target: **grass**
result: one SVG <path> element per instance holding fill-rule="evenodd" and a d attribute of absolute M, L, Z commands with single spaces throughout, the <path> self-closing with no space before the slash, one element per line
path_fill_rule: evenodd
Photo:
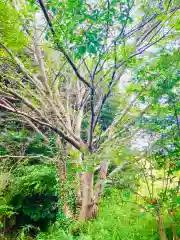
<path fill-rule="evenodd" d="M 131 203 L 127 203 L 123 204 L 118 196 L 118 192 L 114 190 L 114 192 L 105 198 L 103 200 L 100 206 L 98 218 L 84 223 L 76 222 L 70 223 L 65 229 L 61 221 L 57 221 L 54 225 L 50 227 L 48 233 L 41 233 L 37 236 L 37 240 L 75 240 L 73 239 L 80 240 L 159 240 L 159 236 L 157 231 L 156 220 L 150 214 L 142 212 L 140 208 L 135 204 Z"/>

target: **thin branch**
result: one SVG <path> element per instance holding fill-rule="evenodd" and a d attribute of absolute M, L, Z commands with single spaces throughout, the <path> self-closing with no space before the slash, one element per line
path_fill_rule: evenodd
<path fill-rule="evenodd" d="M 91 116 L 90 129 L 88 143 L 89 150 L 92 151 L 92 147 L 93 131 L 94 121 L 95 117 L 94 108 L 94 95 L 95 91 L 94 87 L 95 86 L 91 87 L 90 98 L 91 112 Z"/>
<path fill-rule="evenodd" d="M 160 27 L 156 32 L 155 30 L 155 32 L 151 38 L 150 38 L 148 42 L 145 46 L 146 46 L 151 43 L 151 42 L 154 38 L 156 35 L 157 37 L 157 35 L 161 30 L 164 26 L 175 13 L 175 11 L 173 12 L 172 13 Z M 148 35 L 149 37 L 150 33 L 152 33 L 154 29 L 156 29 L 163 21 L 164 20 L 157 22 L 151 30 L 149 31 L 148 32 L 145 37 L 141 42 L 142 44 L 143 42 L 147 37 Z M 140 45 L 140 44 L 141 43 L 137 44 Z M 143 48 L 142 46 L 141 48 Z"/>
<path fill-rule="evenodd" d="M 42 115 L 41 111 L 38 110 L 40 109 L 38 109 L 29 101 L 20 95 L 16 92 L 10 89 L 7 89 L 7 92 L 11 93 L 12 95 L 16 97 L 20 100 L 27 106 L 38 114 L 39 116 L 40 117 L 47 122 L 50 123 L 48 119 L 47 119 Z"/>
<path fill-rule="evenodd" d="M 142 170 L 145 182 L 146 182 L 146 185 L 149 193 L 149 197 L 151 198 L 152 201 L 152 196 L 150 188 L 148 178 L 147 180 L 146 166 L 146 156 L 145 158 L 144 165 L 141 166 L 143 167 L 139 168 Z M 140 162 L 139 163 L 140 165 Z"/>
<path fill-rule="evenodd" d="M 175 26 L 172 27 L 164 34 L 158 39 L 155 41 L 151 43 L 149 43 L 137 50 L 140 51 L 136 54 L 139 55 L 152 46 L 159 42 L 169 34 L 174 27 Z M 129 57 L 131 58 L 135 56 L 134 54 L 133 56 Z"/>
<path fill-rule="evenodd" d="M 158 16 L 158 14 L 154 14 L 148 19 L 146 19 L 148 20 L 143 23 L 144 22 L 142 22 L 135 28 L 131 30 L 124 35 L 124 37 L 129 38 L 130 37 L 135 33 L 141 29 L 153 20 Z"/>
<path fill-rule="evenodd" d="M 169 2 L 166 10 L 167 12 L 172 2 L 172 0 L 169 0 Z"/>
<path fill-rule="evenodd" d="M 65 66 L 67 62 L 68 61 L 65 61 L 60 69 L 57 74 L 56 74 L 52 83 L 52 85 L 54 85 L 58 77 L 61 76 L 61 72 L 62 70 Z"/>
<path fill-rule="evenodd" d="M 159 21 L 148 31 L 147 32 L 143 37 L 144 38 L 140 39 L 140 42 L 138 39 L 138 45 L 136 46 L 138 46 L 142 43 L 143 43 L 146 38 L 162 23 L 162 21 Z"/>
<path fill-rule="evenodd" d="M 103 53 L 104 54 L 108 54 L 109 51 L 113 45 L 117 45 L 118 40 L 123 36 L 124 32 L 125 29 L 127 24 L 129 15 L 134 3 L 134 1 L 131 7 L 130 5 L 129 9 L 128 16 L 127 16 L 125 24 L 124 23 L 120 32 L 110 44 Z M 97 71 L 98 65 L 99 65 L 101 60 L 99 55 L 99 60 L 95 67 L 93 74 L 93 76 L 97 75 L 103 68 L 105 63 L 106 63 L 107 59 L 106 57 L 105 59 L 98 70 Z"/>
<path fill-rule="evenodd" d="M 43 80 L 45 87 L 48 93 L 52 96 L 52 93 L 50 88 L 48 82 L 45 66 L 43 57 L 41 49 L 39 45 L 37 30 L 36 28 L 35 31 L 34 36 L 35 34 L 34 41 L 35 55 L 36 55 L 39 65 Z"/>
<path fill-rule="evenodd" d="M 24 116 L 24 118 L 32 128 L 33 129 L 43 138 L 46 143 L 49 143 L 49 140 L 43 133 L 33 122 L 28 119 L 30 118 L 25 118 Z"/>
<path fill-rule="evenodd" d="M 17 156 L 9 155 L 0 155 L 0 159 L 7 158 L 22 158 L 20 159 L 27 158 L 32 159 L 41 158 L 42 157 L 48 159 L 46 160 L 50 160 L 52 159 L 48 157 L 43 155 L 34 155 L 36 156 L 29 155 L 23 156 L 25 155 L 19 156 L 15 155 Z"/>
<path fill-rule="evenodd" d="M 93 128 L 93 132 L 94 131 L 99 120 L 100 115 L 103 107 L 106 102 L 106 101 L 108 98 L 110 96 L 112 87 L 115 80 L 116 71 L 117 57 L 116 47 L 116 43 L 114 43 L 114 71 L 113 71 L 111 79 L 107 87 L 108 92 L 106 93 L 108 94 L 104 94 L 101 104 L 99 108 L 99 110 L 97 114 Z"/>
<path fill-rule="evenodd" d="M 137 118 L 133 118 L 122 130 L 123 131 L 118 131 L 118 136 L 116 133 L 110 137 L 107 138 L 101 145 L 97 150 L 98 151 L 99 151 L 108 143 L 115 139 L 119 136 L 120 133 L 121 135 L 129 130 L 131 126 L 133 126 L 136 122 Z M 151 103 L 147 105 L 143 111 L 139 114 L 138 118 L 143 116 L 147 110 L 151 107 Z M 137 132 L 136 130 L 135 133 Z"/>
<path fill-rule="evenodd" d="M 142 94 L 147 90 L 144 88 L 143 88 L 130 103 L 119 118 L 114 120 L 112 123 L 107 129 L 104 133 L 105 136 L 110 130 L 111 129 L 121 122 L 122 120 L 126 115 L 130 109 L 138 99 L 141 95 Z M 147 87 L 152 83 L 150 82 L 145 86 Z"/>
<path fill-rule="evenodd" d="M 121 61 L 117 66 L 117 68 L 119 68 L 123 66 L 126 62 L 134 57 L 139 55 L 146 51 L 147 49 L 159 42 L 169 34 L 170 32 L 174 27 L 171 27 L 171 29 L 169 29 L 169 31 L 164 34 L 158 39 L 152 43 L 150 44 L 148 44 L 137 50 L 139 51 L 133 54 L 128 57 L 128 60 Z"/>
<path fill-rule="evenodd" d="M 161 40 L 166 36 L 170 33 L 169 32 L 174 28 L 172 27 L 171 29 L 160 38 L 156 41 L 152 43 L 148 42 L 149 43 L 139 49 L 137 53 L 133 54 L 130 56 L 129 56 L 127 60 L 121 60 L 117 66 L 117 68 L 121 67 L 122 66 L 129 60 L 135 56 L 137 56 L 141 54 L 145 51 L 150 47 L 153 45 L 154 45 Z M 153 20 L 158 16 L 161 14 L 155 14 L 149 18 L 146 22 L 142 23 L 136 28 L 132 30 L 125 34 L 123 39 L 126 38 L 128 39 L 130 37 L 136 32 L 138 31 L 149 23 Z M 102 81 L 105 77 L 109 76 L 108 75 L 111 71 L 113 67 L 110 67 L 106 72 L 101 78 L 100 81 Z M 173 13 L 170 17 L 175 13 L 175 11 L 179 9 L 180 7 L 176 7 L 169 12 L 172 13 Z M 115 38 L 110 44 L 108 48 L 108 50 L 110 49 L 113 44 L 115 40 Z M 151 37 L 151 41 L 154 37 L 154 35 L 152 39 Z M 155 33 L 157 34 L 157 33 L 159 30 Z M 96 72 L 96 73 L 97 74 L 99 71 Z M 131 35 L 128 35 L 129 34 Z"/>
<path fill-rule="evenodd" d="M 45 126 L 51 129 L 55 132 L 61 137 L 71 144 L 72 145 L 77 149 L 80 151 L 81 151 L 84 146 L 79 143 L 65 134 L 63 131 L 45 122 L 42 122 L 42 121 L 32 117 L 33 116 L 29 116 L 28 114 L 21 111 L 16 110 L 9 106 L 3 105 L 5 104 L 0 103 L 0 108 L 2 108 L 19 115 L 24 116 L 37 123 L 43 126 Z"/>
<path fill-rule="evenodd" d="M 90 70 L 87 65 L 85 59 L 83 59 L 83 64 L 84 62 L 85 68 L 86 68 L 89 75 L 90 79 L 93 79 L 93 77 L 90 71 Z"/>
<path fill-rule="evenodd" d="M 43 85 L 42 84 L 36 77 L 32 76 L 32 75 L 25 67 L 22 63 L 17 57 L 13 56 L 12 52 L 2 43 L 0 41 L 0 44 L 6 51 L 12 59 L 19 67 L 20 69 L 27 77 L 38 89 L 38 90 L 43 91 L 40 89 L 43 89 Z"/>
<path fill-rule="evenodd" d="M 170 162 L 169 161 L 169 165 L 167 173 L 166 184 L 164 191 L 163 197 L 163 201 L 164 201 L 166 196 L 169 183 L 169 179 L 171 166 Z"/>

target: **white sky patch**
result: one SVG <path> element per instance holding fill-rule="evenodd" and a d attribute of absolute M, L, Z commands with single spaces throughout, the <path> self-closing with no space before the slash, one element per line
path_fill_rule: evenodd
<path fill-rule="evenodd" d="M 147 134 L 147 133 L 142 131 L 141 129 L 140 131 L 136 133 L 131 141 L 131 145 L 132 149 L 137 149 L 135 150 L 143 151 L 149 147 L 154 140 L 158 139 L 158 136 L 157 135 Z"/>
<path fill-rule="evenodd" d="M 123 91 L 124 92 L 131 82 L 132 77 L 131 72 L 130 70 L 126 70 L 125 72 L 120 79 L 119 83 L 119 87 L 120 91 Z"/>

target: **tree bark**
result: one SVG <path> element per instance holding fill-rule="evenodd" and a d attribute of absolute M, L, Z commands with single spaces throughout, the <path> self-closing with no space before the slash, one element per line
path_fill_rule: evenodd
<path fill-rule="evenodd" d="M 81 173 L 80 176 L 80 200 L 79 202 L 81 205 L 79 220 L 84 221 L 96 217 L 98 213 L 98 209 L 99 201 L 103 193 L 105 181 L 106 180 L 108 167 L 109 161 L 104 161 L 101 165 L 99 171 L 99 177 L 97 181 L 94 189 L 93 185 L 94 179 L 94 174 L 93 172 Z"/>
<path fill-rule="evenodd" d="M 156 214 L 157 218 L 157 221 L 159 233 L 161 240 L 168 240 L 166 234 L 165 230 L 162 216 L 160 210 L 158 203 L 157 203 L 155 207 Z"/>
<path fill-rule="evenodd" d="M 87 172 L 86 174 L 85 172 L 81 179 L 82 183 L 82 203 L 80 213 L 79 220 L 84 221 L 92 218 L 93 216 L 93 204 L 94 206 L 93 199 L 93 187 L 94 173 L 92 172 Z"/>
<path fill-rule="evenodd" d="M 104 189 L 105 181 L 107 177 L 107 174 L 109 162 L 108 160 L 106 161 L 105 161 L 101 164 L 99 173 L 99 177 L 96 184 L 95 189 L 96 190 L 95 197 L 95 204 L 98 205 L 100 199 L 103 193 Z"/>

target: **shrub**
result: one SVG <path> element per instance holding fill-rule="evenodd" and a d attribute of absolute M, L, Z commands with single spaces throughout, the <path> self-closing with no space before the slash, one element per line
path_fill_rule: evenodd
<path fill-rule="evenodd" d="M 16 226 L 13 226 L 17 228 L 27 225 L 32 225 L 43 230 L 45 230 L 49 223 L 56 221 L 56 216 L 58 209 L 58 188 L 56 180 L 56 172 L 54 166 L 48 165 L 40 164 L 38 165 L 32 165 L 22 166 L 17 168 L 13 171 L 13 175 L 12 182 L 9 188 L 8 200 L 8 204 L 13 207 L 13 208 L 16 213 Z"/>

